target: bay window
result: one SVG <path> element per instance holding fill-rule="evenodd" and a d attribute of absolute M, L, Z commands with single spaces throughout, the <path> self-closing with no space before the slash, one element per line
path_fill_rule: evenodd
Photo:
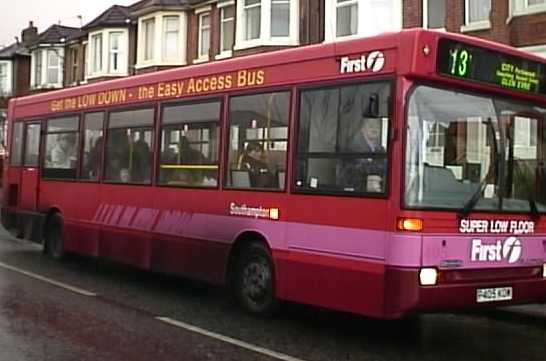
<path fill-rule="evenodd" d="M 354 35 L 357 33 L 358 17 L 358 0 L 336 0 L 336 36 L 340 37 L 341 36 Z"/>
<path fill-rule="evenodd" d="M 325 41 L 333 41 L 339 38 L 355 36 L 371 36 L 382 32 L 402 30 L 402 0 L 325 0 Z"/>
<path fill-rule="evenodd" d="M 224 5 L 221 2 L 218 6 L 220 7 L 220 56 L 230 56 L 234 43 L 234 39 L 235 11 L 235 7 L 232 2 Z"/>
<path fill-rule="evenodd" d="M 88 64 L 87 78 L 91 78 L 113 76 L 121 76 L 128 75 L 128 59 L 127 55 L 129 46 L 128 41 L 128 29 L 124 28 L 112 28 L 108 29 L 102 29 L 89 34 L 90 45 L 86 56 L 86 60 Z"/>
<path fill-rule="evenodd" d="M 180 12 L 168 11 L 166 12 L 156 12 L 139 18 L 138 23 L 137 61 L 136 68 L 139 69 L 151 66 L 163 66 L 184 65 L 186 62 L 186 50 L 185 48 L 187 28 L 187 20 L 185 12 Z"/>
<path fill-rule="evenodd" d="M 290 0 L 271 0 L 272 3 L 271 8 L 271 36 L 289 36 L 290 22 Z"/>
<path fill-rule="evenodd" d="M 298 45 L 298 6 L 299 2 L 296 0 L 244 0 L 237 3 L 237 17 L 242 20 L 236 22 L 236 40 L 235 49 L 241 49 L 266 45 Z"/>
<path fill-rule="evenodd" d="M 64 47 L 49 47 L 45 48 L 38 48 L 33 50 L 31 54 L 31 69 L 33 69 L 31 76 L 31 83 L 33 88 L 59 88 L 63 86 L 63 61 L 65 54 Z"/>
<path fill-rule="evenodd" d="M 9 61 L 0 61 L 0 96 L 3 96 L 11 94 L 12 90 L 11 69 L 11 62 Z"/>
<path fill-rule="evenodd" d="M 513 16 L 524 15 L 542 12 L 546 12 L 546 0 L 514 0 L 509 3 L 510 7 L 510 14 Z"/>
<path fill-rule="evenodd" d="M 142 32 L 143 36 L 143 60 L 149 60 L 153 59 L 154 55 L 155 21 L 154 17 L 146 20 L 142 22 L 143 28 Z"/>
<path fill-rule="evenodd" d="M 245 40 L 257 39 L 260 37 L 261 17 L 261 0 L 244 0 L 244 8 L 245 36 Z"/>
<path fill-rule="evenodd" d="M 122 51 L 121 40 L 123 33 L 119 32 L 111 32 L 109 35 L 109 73 L 116 73 L 120 72 L 122 68 L 121 65 L 121 58 L 123 50 Z"/>
<path fill-rule="evenodd" d="M 47 55 L 48 53 L 47 70 L 47 82 L 51 84 L 59 83 L 60 71 L 61 73 L 60 64 L 60 60 L 59 55 L 55 49 L 49 49 Z"/>
<path fill-rule="evenodd" d="M 164 26 L 163 59 L 177 59 L 179 55 L 179 27 L 180 23 L 179 16 L 165 16 L 163 24 Z"/>
<path fill-rule="evenodd" d="M 469 31 L 485 29 L 490 28 L 489 16 L 491 9 L 491 0 L 465 0 L 465 25 L 460 29 L 463 31 Z"/>
<path fill-rule="evenodd" d="M 445 28 L 446 8 L 446 0 L 423 0 L 423 28 L 430 29 L 441 29 Z"/>
<path fill-rule="evenodd" d="M 94 35 L 91 38 L 93 58 L 92 59 L 93 66 L 92 67 L 94 73 L 97 73 L 102 71 L 102 52 L 103 48 L 102 41 L 102 33 Z"/>
<path fill-rule="evenodd" d="M 211 19 L 210 12 L 205 12 L 200 14 L 199 15 L 199 28 L 198 51 L 198 58 L 203 59 L 208 59 L 210 47 L 210 41 Z"/>

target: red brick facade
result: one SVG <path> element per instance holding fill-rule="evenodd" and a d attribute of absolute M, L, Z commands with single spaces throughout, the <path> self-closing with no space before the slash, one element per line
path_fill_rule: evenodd
<path fill-rule="evenodd" d="M 546 12 L 511 17 L 510 13 L 509 0 L 491 0 L 490 27 L 485 29 L 465 31 L 465 0 L 446 0 L 445 28 L 447 31 L 461 33 L 511 45 L 517 47 L 526 47 L 546 44 Z M 178 10 L 187 14 L 187 28 L 181 30 L 186 32 L 187 41 L 185 62 L 189 65 L 195 63 L 198 56 L 199 20 L 196 10 L 205 6 L 210 8 L 211 18 L 211 38 L 209 56 L 209 61 L 213 61 L 220 52 L 220 11 L 215 3 L 205 2 L 201 4 L 196 4 L 194 8 L 182 7 Z M 299 46 L 324 42 L 325 0 L 298 0 Z M 83 38 L 69 43 L 66 48 L 65 71 L 64 82 L 66 86 L 78 85 L 85 80 L 85 54 L 84 43 L 87 38 Z M 146 13 L 146 5 L 136 8 L 129 26 L 128 75 L 152 72 L 167 68 L 159 64 L 136 70 L 138 40 L 137 35 L 138 16 Z M 403 9 L 402 24 L 403 28 L 421 27 L 423 23 L 423 0 L 402 0 Z M 22 57 L 17 61 L 21 64 L 19 71 L 21 75 L 17 79 L 16 89 L 22 89 L 16 94 L 20 95 L 28 93 L 30 74 L 30 58 Z M 233 51 L 233 56 L 243 56 L 282 49 L 288 46 L 257 46 L 257 47 Z M 77 73 L 74 75 L 73 62 L 73 50 L 77 48 L 77 55 L 80 62 Z M 97 78 L 88 80 L 92 82 L 102 81 L 110 78 Z"/>
<path fill-rule="evenodd" d="M 526 15 L 522 15 L 510 17 L 509 0 L 491 0 L 491 11 L 489 20 L 491 25 L 488 29 L 464 32 L 467 35 L 474 36 L 510 45 L 516 47 L 522 47 L 546 44 L 546 12 Z M 445 26 L 447 31 L 461 33 L 462 28 L 465 24 L 465 0 L 446 0 L 446 11 Z M 422 26 L 422 14 L 423 0 L 404 0 L 403 27 L 406 28 L 418 27 Z"/>

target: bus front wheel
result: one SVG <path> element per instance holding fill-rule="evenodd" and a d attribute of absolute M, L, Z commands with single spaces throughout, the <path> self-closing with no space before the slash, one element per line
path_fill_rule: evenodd
<path fill-rule="evenodd" d="M 272 257 L 267 247 L 260 243 L 253 243 L 243 249 L 239 256 L 235 271 L 234 288 L 234 293 L 239 304 L 247 311 L 253 314 L 260 315 L 271 315 L 276 308 L 277 302 L 275 297 L 274 284 L 274 270 Z"/>
<path fill-rule="evenodd" d="M 44 241 L 44 251 L 47 256 L 53 259 L 58 260 L 62 260 L 65 255 L 64 247 L 62 239 L 62 217 L 58 213 L 54 213 L 56 214 L 51 215 L 48 221 Z"/>

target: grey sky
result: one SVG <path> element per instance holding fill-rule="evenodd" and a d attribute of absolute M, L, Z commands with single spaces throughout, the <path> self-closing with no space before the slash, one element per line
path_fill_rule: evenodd
<path fill-rule="evenodd" d="M 81 14 L 83 18 L 83 24 L 85 24 L 93 19 L 109 7 L 115 4 L 122 5 L 130 5 L 138 0 L 0 0 L 0 47 L 11 44 L 15 41 L 14 36 L 20 37 L 21 30 L 27 26 L 29 21 L 32 19 L 39 32 L 46 30 L 49 26 L 60 21 L 62 25 L 80 27 L 80 20 L 76 17 Z"/>

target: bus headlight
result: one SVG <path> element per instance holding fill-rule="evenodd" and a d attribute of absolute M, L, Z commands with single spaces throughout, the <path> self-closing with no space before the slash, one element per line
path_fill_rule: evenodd
<path fill-rule="evenodd" d="M 419 273 L 419 275 L 420 285 L 425 286 L 429 286 L 434 285 L 437 283 L 438 273 L 436 269 L 434 268 L 422 268 Z"/>
<path fill-rule="evenodd" d="M 546 263 L 544 264 L 543 265 L 543 270 L 542 274 L 543 278 L 546 278 Z"/>

